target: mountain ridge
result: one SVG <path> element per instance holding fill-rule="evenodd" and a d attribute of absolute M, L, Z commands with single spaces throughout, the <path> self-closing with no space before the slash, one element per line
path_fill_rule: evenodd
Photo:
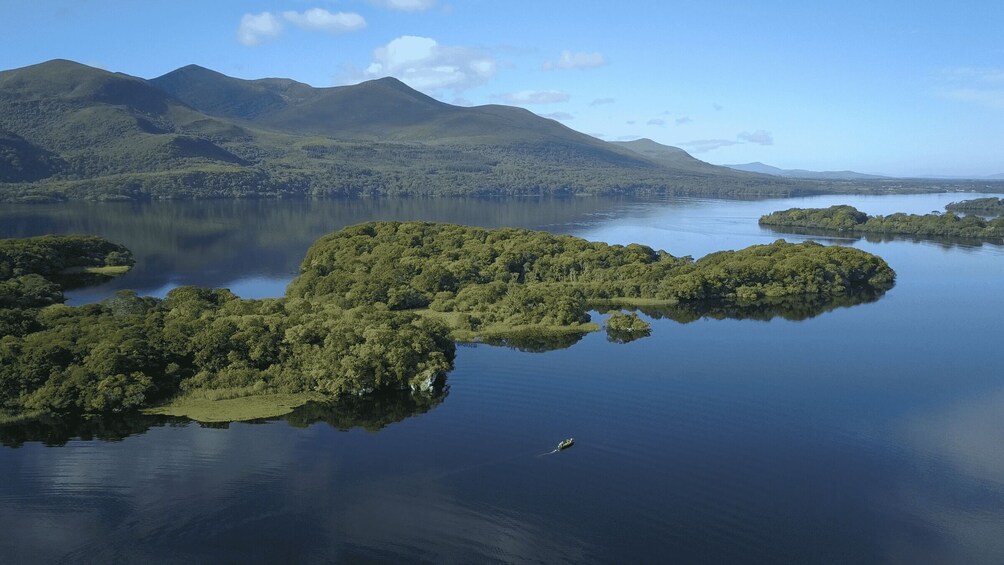
<path fill-rule="evenodd" d="M 660 145 L 654 153 L 600 140 L 521 108 L 501 105 L 462 107 L 443 103 L 389 77 L 348 86 L 318 88 L 286 78 L 240 79 L 192 64 L 149 80 L 59 59 L 0 72 L 0 163 L 9 169 L 0 179 L 0 200 L 124 199 L 277 196 L 587 194 L 664 193 L 782 195 L 815 188 L 787 180 L 730 171 L 695 159 L 679 149 Z"/>
<path fill-rule="evenodd" d="M 757 173 L 790 178 L 825 180 L 877 180 L 892 178 L 886 176 L 861 173 L 849 170 L 835 171 L 813 171 L 801 169 L 783 169 L 759 162 L 753 162 L 744 164 L 728 164 L 722 166 L 740 171 Z"/>

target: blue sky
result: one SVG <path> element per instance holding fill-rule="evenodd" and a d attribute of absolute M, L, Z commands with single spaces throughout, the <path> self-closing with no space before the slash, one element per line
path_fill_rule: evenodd
<path fill-rule="evenodd" d="M 0 69 L 11 69 L 59 57 L 150 79 L 192 62 L 240 78 L 288 77 L 316 86 L 336 86 L 390 74 L 446 102 L 468 105 L 503 103 L 521 106 L 608 141 L 644 137 L 686 149 L 699 158 L 716 164 L 758 161 L 785 168 L 844 169 L 895 175 L 988 175 L 1004 171 L 1004 1 L 969 0 L 965 2 L 897 1 L 839 2 L 597 1 L 377 0 L 0 0 Z"/>

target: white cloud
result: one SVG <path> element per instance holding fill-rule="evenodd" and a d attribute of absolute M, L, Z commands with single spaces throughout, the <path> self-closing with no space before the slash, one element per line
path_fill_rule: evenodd
<path fill-rule="evenodd" d="M 615 102 L 615 98 L 611 98 L 598 98 L 593 100 L 590 104 L 590 106 L 596 106 L 608 104 L 611 104 Z"/>
<path fill-rule="evenodd" d="M 259 45 L 264 41 L 278 36 L 282 30 L 282 24 L 280 19 L 269 12 L 263 12 L 259 14 L 246 14 L 242 17 L 236 34 L 239 42 L 246 46 L 255 46 Z"/>
<path fill-rule="evenodd" d="M 366 21 L 361 15 L 351 12 L 341 12 L 333 13 L 321 8 L 314 8 L 303 12 L 287 11 L 282 14 L 286 20 L 302 28 L 315 31 L 321 31 L 331 33 L 344 33 L 358 30 L 366 27 Z"/>
<path fill-rule="evenodd" d="M 665 120 L 661 119 L 652 119 L 648 120 L 647 125 L 658 126 L 663 128 L 666 124 Z"/>
<path fill-rule="evenodd" d="M 572 114 L 565 112 L 553 112 L 555 113 L 543 114 L 539 114 L 543 117 L 555 120 L 564 121 L 574 119 L 574 116 Z"/>
<path fill-rule="evenodd" d="M 712 106 L 715 111 L 721 111 L 724 107 L 724 106 L 718 103 L 713 103 Z"/>
<path fill-rule="evenodd" d="M 428 91 L 452 90 L 457 92 L 483 84 L 493 77 L 497 69 L 497 63 L 491 56 L 478 50 L 460 46 L 444 46 L 430 38 L 414 36 L 401 36 L 374 50 L 372 63 L 362 73 L 364 79 L 393 76 L 419 90 Z"/>
<path fill-rule="evenodd" d="M 692 121 L 694 120 L 689 117 L 684 116 L 684 117 L 677 118 L 674 120 L 676 125 L 679 126 L 694 122 Z"/>
<path fill-rule="evenodd" d="M 584 52 L 572 52 L 565 49 L 557 60 L 545 62 L 542 66 L 543 70 L 566 69 L 584 69 L 593 68 L 605 65 L 607 62 L 605 57 L 599 52 L 588 53 Z"/>
<path fill-rule="evenodd" d="M 693 153 L 702 153 L 711 151 L 723 147 L 735 145 L 742 142 L 720 139 L 704 139 L 680 143 L 676 144 L 682 147 L 688 148 Z"/>
<path fill-rule="evenodd" d="M 679 143 L 679 146 L 688 148 L 693 153 L 703 153 L 724 147 L 747 143 L 763 145 L 773 145 L 774 140 L 772 134 L 764 130 L 757 130 L 753 132 L 744 132 L 737 134 L 736 140 L 716 139 L 705 139 Z"/>
<path fill-rule="evenodd" d="M 1004 90 L 981 89 L 971 88 L 960 88 L 944 92 L 947 98 L 959 101 L 973 103 L 995 109 L 1004 109 Z"/>
<path fill-rule="evenodd" d="M 742 132 L 736 136 L 739 141 L 752 143 L 762 145 L 773 145 L 773 138 L 771 134 L 764 130 L 757 130 L 753 132 Z"/>
<path fill-rule="evenodd" d="M 393 10 L 408 11 L 423 11 L 432 7 L 436 4 L 436 0 L 370 0 L 375 5 Z"/>
<path fill-rule="evenodd" d="M 1004 109 L 1004 91 L 1001 87 L 1004 82 L 1004 70 L 996 68 L 981 68 L 960 67 L 942 70 L 940 77 L 944 85 L 938 92 L 943 98 L 982 106 L 993 109 Z"/>
<path fill-rule="evenodd" d="M 529 104 L 549 104 L 569 101 L 570 95 L 566 92 L 554 90 L 525 90 L 521 91 L 503 94 L 498 97 L 508 104 L 518 105 Z"/>
<path fill-rule="evenodd" d="M 945 78 L 952 81 L 958 81 L 988 83 L 1004 83 L 1004 69 L 988 68 L 959 67 L 947 69 L 942 73 Z"/>

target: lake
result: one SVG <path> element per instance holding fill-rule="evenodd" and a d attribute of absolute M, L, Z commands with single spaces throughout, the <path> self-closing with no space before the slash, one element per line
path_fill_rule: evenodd
<path fill-rule="evenodd" d="M 487 345 L 461 346 L 445 390 L 422 400 L 399 395 L 330 408 L 310 406 L 276 421 L 206 425 L 175 419 L 129 416 L 84 422 L 53 422 L 0 429 L 0 560 L 7 562 L 240 562 L 466 563 L 483 562 L 666 563 L 1004 563 L 1004 323 L 1004 246 L 950 242 L 811 238 L 863 249 L 883 257 L 898 273 L 897 286 L 876 301 L 815 314 L 805 319 L 742 320 L 707 316 L 688 323 L 652 317 L 652 336 L 621 345 L 596 332 L 563 349 L 535 352 Z M 226 287 L 245 297 L 280 296 L 311 242 L 324 233 L 369 219 L 432 220 L 482 225 L 537 228 L 615 243 L 637 242 L 692 257 L 780 239 L 807 240 L 759 228 L 759 215 L 780 209 L 849 203 L 870 214 L 926 213 L 973 194 L 837 196 L 748 201 L 683 198 L 619 199 L 228 201 L 132 204 L 6 205 L 0 212 L 0 238 L 69 232 L 99 234 L 134 250 L 135 270 L 108 285 L 69 293 L 71 303 L 95 302 L 124 287 L 159 296 L 182 283 Z M 569 450 L 547 454 L 566 436 L 577 440 Z"/>

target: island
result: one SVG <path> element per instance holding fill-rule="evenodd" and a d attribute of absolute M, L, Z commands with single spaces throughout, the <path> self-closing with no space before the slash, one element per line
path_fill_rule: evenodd
<path fill-rule="evenodd" d="M 627 313 L 616 311 L 610 314 L 607 319 L 606 325 L 608 340 L 620 343 L 625 343 L 651 335 L 651 324 L 640 318 L 637 313 L 633 312 Z"/>
<path fill-rule="evenodd" d="M 934 213 L 922 215 L 897 213 L 886 216 L 870 216 L 849 205 L 838 205 L 823 209 L 808 209 L 794 208 L 765 215 L 758 220 L 760 225 L 783 231 L 793 229 L 825 233 L 905 235 L 919 237 L 954 238 L 988 241 L 999 241 L 1004 239 L 1004 216 L 989 220 L 973 215 L 959 216 L 951 212 L 942 214 Z"/>
<path fill-rule="evenodd" d="M 566 235 L 512 228 L 488 229 L 428 222 L 370 222 L 338 230 L 313 244 L 282 299 L 244 300 L 225 289 L 180 287 L 159 300 L 123 290 L 101 303 L 75 307 L 54 303 L 18 303 L 3 310 L 4 334 L 0 341 L 0 402 L 7 420 L 42 414 L 115 413 L 141 409 L 165 415 L 200 415 L 201 420 L 237 420 L 282 415 L 307 402 L 358 397 L 395 390 L 434 396 L 455 358 L 456 342 L 557 335 L 599 330 L 588 311 L 667 307 L 711 301 L 741 306 L 800 296 L 836 298 L 891 288 L 896 274 L 881 258 L 853 248 L 778 241 L 737 251 L 721 251 L 696 260 L 637 245 L 610 245 Z M 635 315 L 613 322 L 633 332 L 645 329 Z"/>
<path fill-rule="evenodd" d="M 1004 198 L 987 197 L 954 202 L 945 206 L 946 210 L 957 213 L 972 214 L 987 216 L 999 216 L 1004 215 Z"/>

